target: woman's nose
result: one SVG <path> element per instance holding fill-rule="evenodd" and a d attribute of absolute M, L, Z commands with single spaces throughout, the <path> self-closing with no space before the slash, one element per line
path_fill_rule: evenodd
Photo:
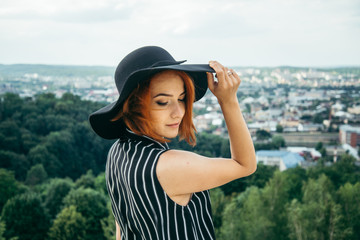
<path fill-rule="evenodd" d="M 185 111 L 184 106 L 182 103 L 174 103 L 172 107 L 171 116 L 173 118 L 183 117 Z"/>

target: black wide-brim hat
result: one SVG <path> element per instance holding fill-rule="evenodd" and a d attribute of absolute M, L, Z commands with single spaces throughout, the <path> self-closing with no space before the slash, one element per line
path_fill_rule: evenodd
<path fill-rule="evenodd" d="M 119 64 L 115 72 L 115 82 L 119 95 L 118 100 L 90 114 L 89 119 L 92 129 L 101 137 L 107 139 L 113 139 L 120 138 L 124 133 L 125 126 L 122 120 L 116 121 L 109 121 L 118 114 L 121 109 L 124 102 L 133 90 L 142 82 L 157 73 L 166 70 L 177 70 L 186 72 L 190 76 L 193 81 L 195 89 L 195 102 L 203 97 L 207 90 L 208 85 L 206 72 L 216 72 L 207 64 L 182 64 L 187 60 L 181 61 L 176 61 L 165 49 L 155 46 L 146 46 L 133 51 L 126 56 Z"/>

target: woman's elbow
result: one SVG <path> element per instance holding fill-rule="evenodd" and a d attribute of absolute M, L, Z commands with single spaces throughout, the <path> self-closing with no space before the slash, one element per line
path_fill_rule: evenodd
<path fill-rule="evenodd" d="M 246 177 L 254 173 L 257 169 L 257 164 L 255 159 L 255 161 L 251 159 L 251 160 L 246 163 L 248 164 L 242 164 L 238 162 L 237 161 L 239 167 L 238 170 L 239 170 L 237 174 L 237 178 L 239 178 Z"/>
<path fill-rule="evenodd" d="M 248 175 L 250 175 L 256 172 L 257 168 L 257 165 L 256 160 L 255 162 L 250 168 L 250 174 Z"/>
<path fill-rule="evenodd" d="M 246 166 L 247 172 L 247 176 L 251 175 L 256 172 L 257 168 L 257 165 L 256 158 L 252 158 L 254 159 L 250 159 L 252 160 L 248 162 L 251 162 Z"/>

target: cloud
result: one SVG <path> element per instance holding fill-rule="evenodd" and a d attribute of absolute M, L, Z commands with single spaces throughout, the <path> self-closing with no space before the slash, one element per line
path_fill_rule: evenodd
<path fill-rule="evenodd" d="M 160 45 L 167 49 L 180 59 L 188 59 L 193 62 L 202 62 L 211 59 L 221 59 L 228 64 L 235 65 L 239 64 L 263 65 L 321 63 L 325 64 L 335 57 L 338 61 L 359 63 L 358 57 L 360 50 L 357 46 L 360 39 L 360 2 L 356 0 L 226 0 L 184 0 L 180 1 L 156 0 L 61 0 L 54 1 L 41 0 L 0 0 L 0 53 L 0 63 L 13 62 L 63 63 L 80 64 L 113 64 L 122 56 L 136 48 L 145 45 Z"/>
<path fill-rule="evenodd" d="M 128 19 L 131 14 L 133 2 L 129 1 L 122 1 L 120 4 L 118 1 L 110 0 L 94 1 L 96 0 L 60 0 L 51 2 L 44 0 L 36 0 L 32 1 L 16 0 L 12 1 L 6 0 L 1 1 L 0 19 L 35 20 L 53 21 L 83 23 L 103 22 Z"/>

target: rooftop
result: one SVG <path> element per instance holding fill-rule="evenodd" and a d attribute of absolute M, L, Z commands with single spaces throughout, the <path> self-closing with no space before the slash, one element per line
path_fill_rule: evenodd
<path fill-rule="evenodd" d="M 304 158 L 297 153 L 289 152 L 289 151 L 269 150 L 261 150 L 256 152 L 256 156 L 262 157 L 266 157 L 281 158 L 287 169 L 288 168 L 292 168 L 297 166 L 300 162 L 305 161 Z"/>

